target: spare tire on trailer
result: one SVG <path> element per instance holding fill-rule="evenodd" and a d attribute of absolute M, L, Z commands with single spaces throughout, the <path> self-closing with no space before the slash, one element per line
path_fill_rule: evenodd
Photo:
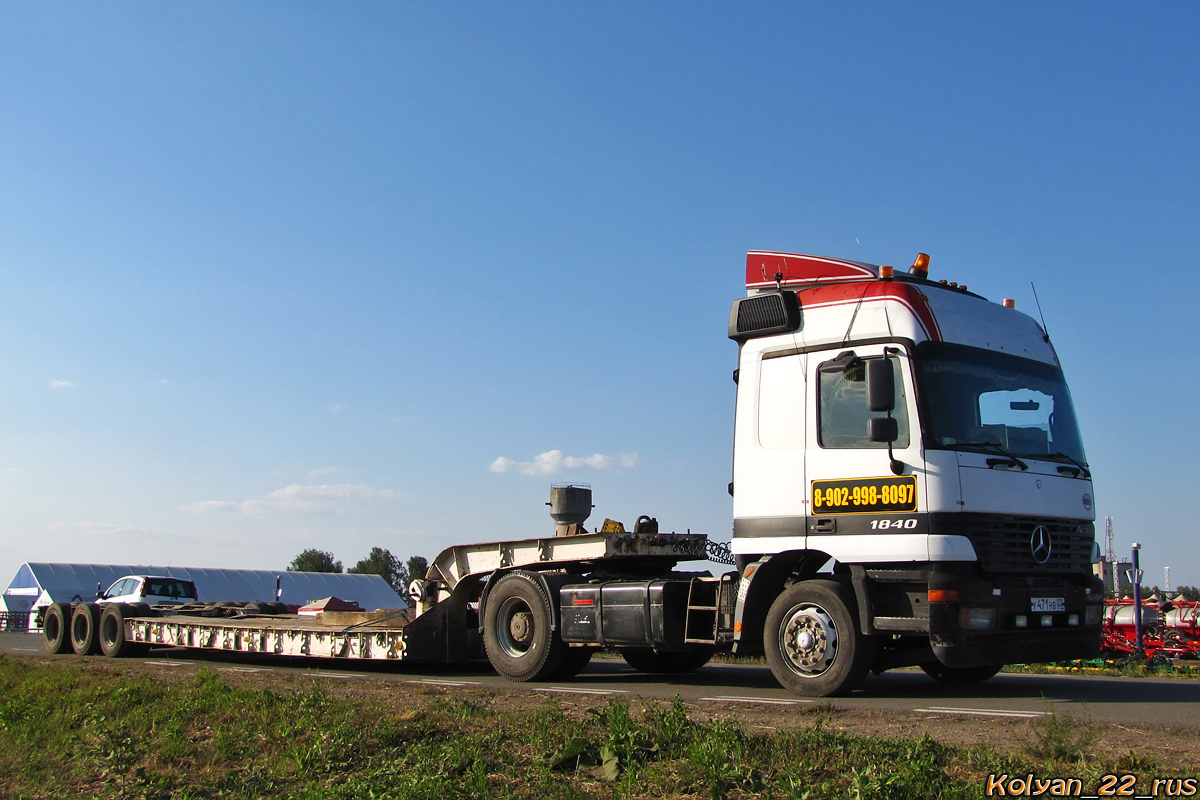
<path fill-rule="evenodd" d="M 641 672 L 656 674 L 666 674 L 692 671 L 706 664 L 714 653 L 714 648 L 702 646 L 688 651 L 656 651 L 650 648 L 623 648 L 619 651 L 628 665 Z"/>
<path fill-rule="evenodd" d="M 159 616 L 158 612 L 153 609 L 148 603 L 142 602 L 124 604 L 124 613 L 127 618 L 140 618 L 155 617 Z"/>
<path fill-rule="evenodd" d="M 43 622 L 43 635 L 44 645 L 47 652 L 54 655 L 65 654 L 72 652 L 70 633 L 72 614 L 70 603 L 53 603 L 47 608 Z"/>
<path fill-rule="evenodd" d="M 521 682 L 546 680 L 555 676 L 563 665 L 569 648 L 552 628 L 553 612 L 550 600 L 537 577 L 529 572 L 515 571 L 499 579 L 487 597 L 484 612 L 484 644 L 489 660 L 498 673 L 509 680 Z"/>
<path fill-rule="evenodd" d="M 552 677 L 556 680 L 565 680 L 575 677 L 587 667 L 597 649 L 592 647 L 569 647 L 568 652 L 558 670 Z"/>
<path fill-rule="evenodd" d="M 136 648 L 135 644 L 127 641 L 125 630 L 125 619 L 130 616 L 128 607 L 123 604 L 116 603 L 106 605 L 100 617 L 99 630 L 100 649 L 106 657 L 114 658 L 132 655 Z"/>
<path fill-rule="evenodd" d="M 966 685 L 980 683 L 989 679 L 998 673 L 1004 665 L 988 665 L 972 667 L 947 667 L 939 661 L 923 663 L 920 668 L 929 676 L 942 683 L 953 685 Z"/>
<path fill-rule="evenodd" d="M 98 633 L 100 613 L 99 607 L 96 603 L 86 602 L 77 605 L 72 616 L 70 631 L 71 642 L 75 653 L 82 656 L 100 654 L 100 645 Z"/>

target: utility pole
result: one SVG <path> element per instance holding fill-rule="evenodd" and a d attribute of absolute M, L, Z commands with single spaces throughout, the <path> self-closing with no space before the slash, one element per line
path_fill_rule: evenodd
<path fill-rule="evenodd" d="M 1140 544 L 1135 542 L 1132 546 L 1132 567 L 1129 571 L 1130 580 L 1133 585 L 1134 602 L 1133 607 L 1136 633 L 1135 654 L 1144 657 L 1141 592 L 1142 572 L 1139 565 L 1139 558 Z"/>

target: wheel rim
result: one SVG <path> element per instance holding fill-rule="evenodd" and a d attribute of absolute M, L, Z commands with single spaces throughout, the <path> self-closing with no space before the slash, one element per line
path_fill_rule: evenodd
<path fill-rule="evenodd" d="M 117 633 L 118 627 L 116 617 L 111 615 L 101 620 L 101 640 L 103 644 L 112 647 L 117 641 Z"/>
<path fill-rule="evenodd" d="M 88 637 L 90 620 L 86 618 L 86 612 L 76 615 L 73 620 L 72 631 L 73 641 L 82 643 Z"/>
<path fill-rule="evenodd" d="M 495 627 L 496 640 L 501 650 L 511 658 L 521 658 L 528 654 L 533 645 L 535 629 L 532 611 L 526 602 L 518 597 L 510 597 L 505 600 L 498 610 Z"/>
<path fill-rule="evenodd" d="M 802 604 L 792 609 L 785 617 L 779 631 L 779 650 L 785 663 L 792 672 L 803 678 L 817 677 L 827 671 L 836 658 L 838 646 L 838 633 L 832 618 L 824 609 L 814 604 Z"/>

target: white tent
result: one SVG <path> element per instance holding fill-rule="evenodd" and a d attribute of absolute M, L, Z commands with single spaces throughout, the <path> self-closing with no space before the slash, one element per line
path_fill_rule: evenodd
<path fill-rule="evenodd" d="M 119 578 L 130 575 L 157 575 L 188 579 L 195 583 L 201 601 L 228 601 L 275 600 L 276 578 L 280 583 L 282 602 L 299 606 L 331 595 L 354 603 L 367 610 L 405 608 L 406 602 L 379 576 L 346 574 L 156 566 L 152 565 L 67 564 L 59 563 L 29 562 L 22 565 L 2 597 L 3 610 L 10 612 L 34 612 L 55 602 L 78 602 L 95 599 L 97 588 L 106 589 Z M 31 614 L 30 625 L 36 624 Z"/>

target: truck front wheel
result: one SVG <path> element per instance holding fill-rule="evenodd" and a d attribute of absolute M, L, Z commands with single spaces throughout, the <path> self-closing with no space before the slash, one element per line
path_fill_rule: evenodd
<path fill-rule="evenodd" d="M 489 660 L 498 673 L 507 679 L 520 682 L 545 680 L 555 676 L 567 657 L 568 648 L 551 627 L 553 617 L 549 599 L 535 576 L 525 572 L 513 572 L 500 579 L 488 595 L 484 612 L 484 643 Z"/>
<path fill-rule="evenodd" d="M 865 679 L 877 651 L 877 639 L 861 634 L 850 609 L 855 607 L 854 600 L 846 586 L 830 580 L 808 580 L 789 586 L 776 598 L 767 615 L 764 633 L 764 642 L 767 661 L 774 675 L 783 687 L 795 694 L 807 696 L 834 696 L 848 694 Z"/>

